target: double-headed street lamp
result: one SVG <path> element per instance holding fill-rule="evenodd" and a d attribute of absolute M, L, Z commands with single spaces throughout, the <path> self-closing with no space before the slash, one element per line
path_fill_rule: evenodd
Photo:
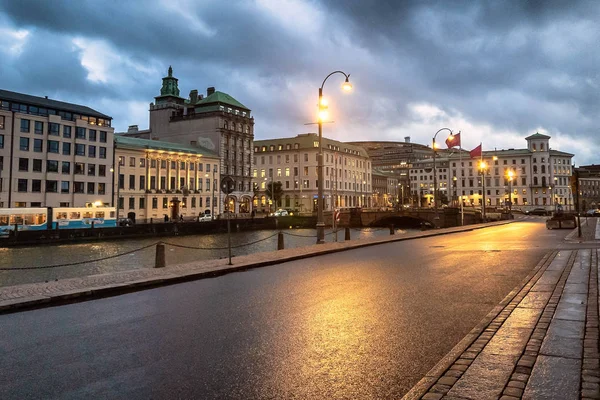
<path fill-rule="evenodd" d="M 449 131 L 451 136 L 453 133 L 452 129 L 447 128 L 440 128 L 434 135 L 432 140 L 433 158 L 434 190 L 434 210 L 435 214 L 434 219 L 439 219 L 438 212 L 438 192 L 437 184 L 436 161 L 436 137 L 440 132 L 445 130 Z"/>
<path fill-rule="evenodd" d="M 318 127 L 319 143 L 318 166 L 318 187 L 317 210 L 317 222 L 316 226 L 317 232 L 317 244 L 321 244 L 324 243 L 324 231 L 325 227 L 324 220 L 324 210 L 323 183 L 324 179 L 323 174 L 323 154 L 322 131 L 322 125 L 324 120 L 327 119 L 327 107 L 326 102 L 323 101 L 323 88 L 326 81 L 332 75 L 339 73 L 344 75 L 345 81 L 342 86 L 342 90 L 349 91 L 353 88 L 349 81 L 349 77 L 350 75 L 338 70 L 331 73 L 325 77 L 321 86 L 318 91 L 318 101 L 319 110 Z"/>

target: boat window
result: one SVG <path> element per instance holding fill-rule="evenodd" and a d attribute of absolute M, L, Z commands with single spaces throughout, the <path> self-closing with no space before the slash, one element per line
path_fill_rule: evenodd
<path fill-rule="evenodd" d="M 0 217 L 0 226 L 7 226 L 9 221 L 9 216 L 7 215 L 3 215 L 1 216 Z"/>
<path fill-rule="evenodd" d="M 10 218 L 10 225 L 18 224 L 22 225 L 23 223 L 23 216 L 21 215 L 11 215 Z"/>
<path fill-rule="evenodd" d="M 85 211 L 83 214 L 83 218 L 93 218 L 93 212 L 89 211 Z"/>
<path fill-rule="evenodd" d="M 80 213 L 78 212 L 71 212 L 69 216 L 69 219 L 73 220 L 80 219 L 81 219 Z"/>
<path fill-rule="evenodd" d="M 56 215 L 56 219 L 58 220 L 63 219 L 67 219 L 67 212 L 58 212 Z"/>
<path fill-rule="evenodd" d="M 110 211 L 110 218 L 115 218 L 115 216 L 116 212 L 114 211 Z"/>
<path fill-rule="evenodd" d="M 97 217 L 95 218 L 104 218 L 105 216 L 105 212 L 96 212 L 95 216 Z"/>
<path fill-rule="evenodd" d="M 33 214 L 25 214 L 24 217 L 24 225 L 35 225 L 35 215 Z"/>

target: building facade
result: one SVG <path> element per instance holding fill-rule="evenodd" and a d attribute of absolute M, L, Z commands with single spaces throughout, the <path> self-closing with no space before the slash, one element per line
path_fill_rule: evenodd
<path fill-rule="evenodd" d="M 402 202 L 403 193 L 404 191 L 399 183 L 398 176 L 390 172 L 382 171 L 376 168 L 372 168 L 373 206 L 378 208 L 385 207 L 393 207 Z"/>
<path fill-rule="evenodd" d="M 578 203 L 580 212 L 585 212 L 590 209 L 596 209 L 600 208 L 600 165 L 596 165 L 592 164 L 575 168 L 575 177 L 578 182 L 573 182 L 572 187 L 573 192 L 576 194 L 579 189 Z"/>
<path fill-rule="evenodd" d="M 113 165 L 113 136 L 114 130 L 111 126 L 111 118 L 88 107 L 4 90 L 0 90 L 0 207 L 83 207 L 95 204 L 109 205 L 111 201 L 112 174 L 110 170 Z"/>
<path fill-rule="evenodd" d="M 573 198 L 570 186 L 570 179 L 573 172 L 571 164 L 573 154 L 563 152 L 551 149 L 549 145 L 550 137 L 537 133 L 526 138 L 528 148 L 488 151 L 484 151 L 481 157 L 471 160 L 467 151 L 444 151 L 442 157 L 436 157 L 436 171 L 440 204 L 458 204 L 462 201 L 465 206 L 479 206 L 483 204 L 484 193 L 487 206 L 506 206 L 511 199 L 513 208 L 543 207 L 549 210 L 560 205 L 568 210 L 573 208 Z M 410 173 L 410 183 L 413 205 L 420 206 L 432 206 L 434 195 L 433 159 L 426 159 L 413 164 Z M 480 167 L 480 161 L 485 161 L 485 169 Z"/>
<path fill-rule="evenodd" d="M 229 176 L 235 183 L 235 191 L 228 196 L 229 209 L 237 213 L 247 213 L 251 212 L 253 191 L 251 171 L 253 156 L 254 119 L 251 115 L 251 110 L 226 93 L 216 91 L 214 87 L 209 87 L 205 97 L 196 90 L 191 91 L 188 98 L 181 97 L 177 79 L 173 75 L 172 68 L 169 68 L 168 75 L 164 77 L 160 95 L 155 98 L 155 102 L 150 104 L 149 130 L 139 131 L 132 127 L 125 135 L 133 137 L 162 140 L 193 147 L 198 146 L 218 154 L 220 159 L 219 168 L 222 177 Z M 225 195 L 221 193 L 221 203 L 225 202 Z"/>
<path fill-rule="evenodd" d="M 254 155 L 252 175 L 255 183 L 254 205 L 261 212 L 269 209 L 269 199 L 267 195 L 267 185 L 274 181 L 281 182 L 283 191 L 282 202 L 278 206 L 304 212 L 316 211 L 318 194 L 318 168 L 319 137 L 314 132 L 287 138 L 254 141 Z M 329 211 L 334 208 L 369 207 L 373 205 L 371 163 L 364 148 L 333 140 L 323 137 L 324 210 Z"/>
<path fill-rule="evenodd" d="M 115 159 L 118 160 L 113 191 L 114 197 L 119 199 L 117 205 L 119 217 L 128 218 L 139 222 L 162 221 L 166 215 L 170 220 L 179 218 L 194 219 L 202 214 L 219 215 L 223 209 L 219 197 L 220 184 L 219 157 L 214 153 L 196 146 L 187 146 L 174 143 L 115 135 Z"/>

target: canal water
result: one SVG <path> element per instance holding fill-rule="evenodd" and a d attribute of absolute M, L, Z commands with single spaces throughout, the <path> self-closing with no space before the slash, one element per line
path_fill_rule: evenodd
<path fill-rule="evenodd" d="M 161 241 L 182 246 L 202 248 L 194 249 L 166 246 L 166 257 L 167 265 L 186 263 L 201 260 L 224 258 L 228 256 L 227 243 L 227 234 L 210 234 L 206 235 L 174 236 L 170 237 L 98 241 L 83 243 L 33 246 L 12 248 L 0 248 L 0 268 L 28 268 L 16 270 L 0 270 L 0 287 L 21 284 L 50 281 L 99 274 L 154 267 L 155 248 L 152 244 Z M 277 250 L 277 230 L 232 232 L 232 256 L 238 256 L 267 251 Z M 316 229 L 294 229 L 285 231 L 284 240 L 286 248 L 291 248 L 314 245 L 316 241 Z M 389 228 L 351 229 L 352 240 L 389 235 Z M 91 260 L 83 264 L 51 268 L 39 268 L 49 266 L 86 261 Z M 326 230 L 326 242 L 333 242 L 335 235 L 331 230 Z M 98 261 L 92 261 L 132 251 L 130 254 Z M 344 240 L 344 231 L 340 230 L 337 234 L 339 242 Z M 408 230 L 397 230 L 396 234 L 405 234 Z M 150 245 L 147 249 L 137 249 Z"/>

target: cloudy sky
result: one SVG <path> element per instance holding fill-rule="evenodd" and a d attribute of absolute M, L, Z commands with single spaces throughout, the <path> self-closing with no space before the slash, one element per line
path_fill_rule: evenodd
<path fill-rule="evenodd" d="M 596 1 L 509 0 L 503 1 L 319 0 L 204 0 L 122 1 L 0 0 L 0 88 L 84 104 L 112 116 L 117 131 L 123 131 L 131 124 L 148 127 L 148 105 L 159 92 L 162 78 L 171 64 L 185 98 L 193 88 L 205 93 L 209 85 L 229 94 L 254 111 L 256 139 L 291 136 L 317 129 L 306 124 L 315 120 L 318 88 L 327 74 L 338 69 L 350 74 L 354 89 L 352 93 L 341 92 L 342 75 L 329 78 L 324 88 L 334 123 L 325 125 L 324 135 L 340 140 L 402 140 L 409 135 L 413 142 L 428 144 L 438 128 L 446 127 L 463 132 L 463 147 L 472 148 L 482 142 L 484 149 L 525 147 L 524 137 L 537 131 L 551 135 L 553 148 L 574 153 L 576 164 L 600 163 L 600 4 Z"/>

